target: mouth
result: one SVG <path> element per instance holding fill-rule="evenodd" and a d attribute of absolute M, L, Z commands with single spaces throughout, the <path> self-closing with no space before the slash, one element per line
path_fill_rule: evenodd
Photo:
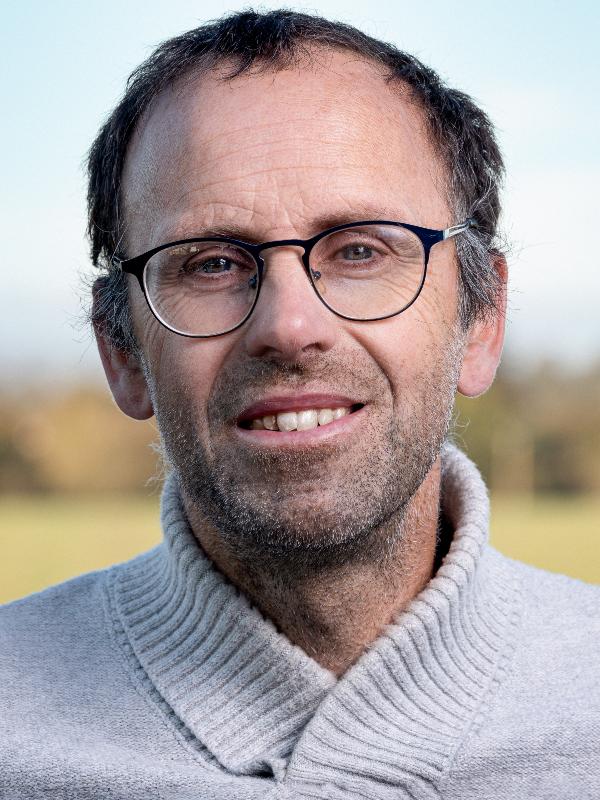
<path fill-rule="evenodd" d="M 338 434 L 354 425 L 355 419 L 366 404 L 351 398 L 337 395 L 309 394 L 292 396 L 267 398 L 245 409 L 236 421 L 236 427 L 240 435 L 265 443 L 307 443 Z"/>
<path fill-rule="evenodd" d="M 337 406 L 333 404 L 327 407 L 311 407 L 294 410 L 285 410 L 274 413 L 257 415 L 240 419 L 238 423 L 239 427 L 245 430 L 265 430 L 273 432 L 281 432 L 304 431 L 325 427 L 336 421 L 359 411 L 364 405 L 359 403 L 348 406 Z"/>

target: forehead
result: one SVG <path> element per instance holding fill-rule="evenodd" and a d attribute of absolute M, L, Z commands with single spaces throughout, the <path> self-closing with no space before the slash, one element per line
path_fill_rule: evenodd
<path fill-rule="evenodd" d="M 151 247 L 171 236 L 195 235 L 204 227 L 226 226 L 235 220 L 238 226 L 254 227 L 258 236 L 280 230 L 310 236 L 319 220 L 347 215 L 347 221 L 377 215 L 439 228 L 450 222 L 442 163 L 427 133 L 423 112 L 403 85 L 386 81 L 378 67 L 349 53 L 328 52 L 292 69 L 247 73 L 229 81 L 221 70 L 189 76 L 160 94 L 137 128 L 128 151 L 123 179 L 123 197 L 129 246 Z"/>

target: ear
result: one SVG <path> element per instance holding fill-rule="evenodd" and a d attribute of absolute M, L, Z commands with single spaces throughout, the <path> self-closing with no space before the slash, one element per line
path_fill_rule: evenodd
<path fill-rule="evenodd" d="M 457 388 L 460 393 L 468 397 L 475 397 L 485 392 L 492 385 L 500 359 L 504 341 L 505 325 L 507 283 L 507 265 L 504 256 L 497 254 L 492 256 L 493 264 L 501 279 L 502 287 L 498 298 L 496 310 L 473 324 L 467 336 L 465 352 Z"/>
<path fill-rule="evenodd" d="M 132 354 L 120 350 L 109 340 L 103 327 L 98 321 L 101 316 L 98 312 L 98 308 L 101 304 L 101 288 L 103 279 L 99 278 L 93 286 L 93 306 L 92 319 L 94 323 L 94 332 L 102 364 L 113 396 L 120 409 L 127 415 L 135 419 L 142 420 L 150 418 L 154 414 L 146 379 L 139 358 Z"/>
<path fill-rule="evenodd" d="M 127 415 L 138 420 L 144 420 L 152 417 L 154 413 L 144 373 L 137 357 L 119 350 L 102 334 L 96 329 L 95 334 L 101 360 L 114 400 L 122 411 Z"/>
<path fill-rule="evenodd" d="M 144 373 L 138 358 L 133 355 L 117 349 L 112 342 L 109 342 L 104 334 L 95 328 L 95 335 L 102 364 L 113 396 L 120 409 L 127 415 L 138 420 L 144 420 L 153 416 L 153 409 Z"/>

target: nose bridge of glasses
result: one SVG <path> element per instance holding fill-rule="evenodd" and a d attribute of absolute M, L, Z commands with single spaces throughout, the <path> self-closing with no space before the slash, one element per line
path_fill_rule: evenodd
<path fill-rule="evenodd" d="M 300 257 L 303 265 L 306 269 L 306 254 L 308 251 L 307 243 L 302 240 L 298 239 L 286 239 L 267 242 L 262 244 L 257 247 L 257 252 L 264 262 L 267 263 L 267 259 L 263 258 L 265 253 L 269 253 L 269 263 L 277 253 L 275 252 L 280 250 L 287 251 L 289 257 L 293 258 L 294 254 Z"/>

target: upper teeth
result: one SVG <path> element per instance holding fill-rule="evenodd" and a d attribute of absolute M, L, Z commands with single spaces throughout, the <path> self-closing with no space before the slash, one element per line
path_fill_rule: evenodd
<path fill-rule="evenodd" d="M 276 415 L 268 415 L 253 419 L 250 424 L 251 429 L 260 430 L 282 431 L 307 430 L 325 425 L 350 413 L 351 409 L 346 407 L 331 409 L 307 409 L 300 411 L 283 412 Z"/>

